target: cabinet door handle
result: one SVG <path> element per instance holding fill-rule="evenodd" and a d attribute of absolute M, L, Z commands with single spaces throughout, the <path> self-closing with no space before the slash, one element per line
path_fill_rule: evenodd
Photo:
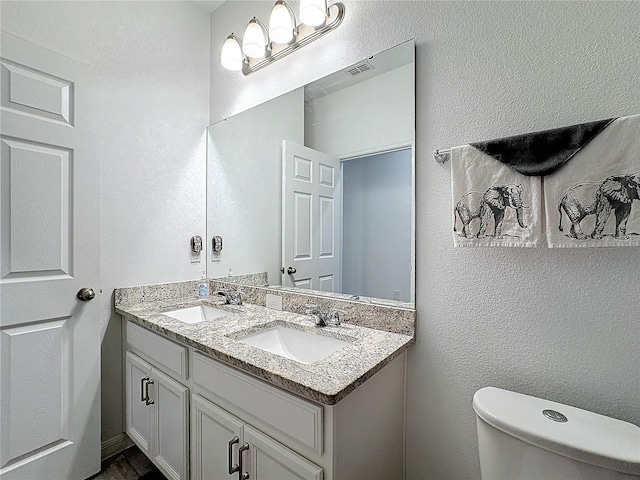
<path fill-rule="evenodd" d="M 149 376 L 141 378 L 141 387 L 140 385 L 141 391 L 141 401 L 145 401 L 146 400 L 144 391 L 144 383 L 149 380 Z"/>
<path fill-rule="evenodd" d="M 154 380 L 151 380 L 147 379 L 147 381 L 145 385 L 145 395 L 144 399 L 146 405 L 150 405 L 154 404 L 154 400 L 151 400 L 149 394 L 149 386 L 150 384 L 154 384 Z"/>
<path fill-rule="evenodd" d="M 243 452 L 249 450 L 250 447 L 248 443 L 244 443 L 239 449 L 239 462 L 238 479 L 241 480 L 248 480 L 249 478 L 249 473 L 247 472 L 242 472 L 243 468 Z"/>
<path fill-rule="evenodd" d="M 232 455 L 233 445 L 239 443 L 239 438 L 235 435 L 228 443 L 228 467 L 229 475 L 241 470 L 240 469 L 241 467 L 237 464 L 232 465 Z"/>

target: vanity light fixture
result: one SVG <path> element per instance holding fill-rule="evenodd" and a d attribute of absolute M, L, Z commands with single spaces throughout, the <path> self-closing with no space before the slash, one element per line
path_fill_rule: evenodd
<path fill-rule="evenodd" d="M 263 58 L 268 48 L 268 35 L 265 27 L 255 16 L 248 24 L 244 33 L 242 50 L 247 57 L 252 58 Z"/>
<path fill-rule="evenodd" d="M 317 27 L 323 24 L 326 20 L 327 4 L 326 0 L 300 0 L 300 20 L 306 25 Z"/>
<path fill-rule="evenodd" d="M 245 75 L 252 73 L 310 43 L 339 26 L 344 18 L 345 8 L 342 3 L 336 3 L 327 7 L 326 0 L 301 0 L 300 5 L 300 17 L 303 22 L 296 26 L 296 19 L 292 10 L 284 0 L 277 0 L 271 12 L 268 29 L 255 16 L 247 26 L 242 40 L 232 33 L 224 42 L 221 53 L 221 64 L 225 69 L 233 71 L 241 71 Z"/>
<path fill-rule="evenodd" d="M 242 69 L 243 65 L 243 56 L 239 38 L 232 33 L 228 36 L 223 45 L 221 53 L 221 64 L 225 69 L 233 71 L 238 71 Z"/>
<path fill-rule="evenodd" d="M 274 42 L 280 44 L 289 44 L 298 32 L 294 14 L 291 8 L 282 0 L 278 0 L 275 4 L 272 10 L 269 22 L 269 38 Z"/>

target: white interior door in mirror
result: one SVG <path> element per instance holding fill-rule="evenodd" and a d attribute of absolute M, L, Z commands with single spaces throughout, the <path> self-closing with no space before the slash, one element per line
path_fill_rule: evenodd
<path fill-rule="evenodd" d="M 285 140 L 283 144 L 283 264 L 282 285 L 328 292 L 340 292 L 342 280 L 341 269 L 341 241 L 342 189 L 340 175 L 340 160 L 332 156 Z"/>

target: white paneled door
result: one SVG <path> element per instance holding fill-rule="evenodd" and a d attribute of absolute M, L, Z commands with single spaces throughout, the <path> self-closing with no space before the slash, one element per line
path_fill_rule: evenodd
<path fill-rule="evenodd" d="M 99 298 L 90 300 L 91 290 L 99 292 L 99 147 L 96 134 L 98 78 L 90 68 L 64 56 L 2 32 L 1 54 L 0 185 L 0 239 L 1 261 L 0 284 L 0 476 L 3 480 L 26 479 L 85 479 L 100 470 L 100 351 Z M 84 288 L 84 302 L 76 295 Z"/>
<path fill-rule="evenodd" d="M 332 156 L 285 140 L 283 146 L 283 230 L 282 234 L 283 250 L 282 256 L 284 270 L 282 276 L 282 285 L 330 292 L 341 292 L 341 268 L 342 216 L 340 171 L 340 160 Z"/>

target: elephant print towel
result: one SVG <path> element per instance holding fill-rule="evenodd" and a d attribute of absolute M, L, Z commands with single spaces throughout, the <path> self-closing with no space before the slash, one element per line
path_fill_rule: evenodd
<path fill-rule="evenodd" d="M 516 247 L 538 247 L 542 239 L 541 226 L 541 201 L 542 189 L 541 178 L 523 175 L 471 145 L 466 145 L 452 149 L 451 156 L 454 231 L 453 235 L 455 247 L 484 247 L 493 246 Z"/>
<path fill-rule="evenodd" d="M 544 178 L 544 190 L 547 242 L 549 247 L 640 246 L 640 115 L 616 118 L 566 164 L 552 175 Z"/>

